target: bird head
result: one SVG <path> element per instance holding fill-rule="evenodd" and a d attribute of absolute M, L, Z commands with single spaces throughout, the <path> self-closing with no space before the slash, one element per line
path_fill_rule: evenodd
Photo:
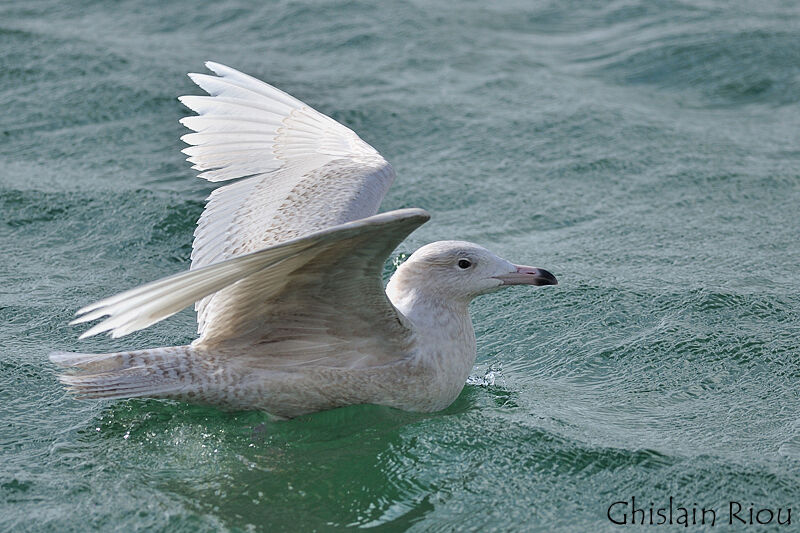
<path fill-rule="evenodd" d="M 462 241 L 439 241 L 424 246 L 417 250 L 398 269 L 387 288 L 390 293 L 417 291 L 430 295 L 437 295 L 443 298 L 467 303 L 475 297 L 512 285 L 556 285 L 557 281 L 554 275 L 544 269 L 514 264 L 499 257 L 482 246 Z"/>

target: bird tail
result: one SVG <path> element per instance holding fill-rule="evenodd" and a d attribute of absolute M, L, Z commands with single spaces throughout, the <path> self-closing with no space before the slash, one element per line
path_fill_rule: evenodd
<path fill-rule="evenodd" d="M 60 366 L 77 372 L 64 373 L 59 376 L 60 381 L 79 398 L 103 398 L 108 399 L 138 397 L 179 398 L 191 397 L 197 392 L 198 384 L 194 377 L 199 358 L 193 356 L 194 349 L 190 346 L 176 346 L 134 351 L 102 354 L 93 354 L 62 352 L 50 353 L 49 359 Z"/>

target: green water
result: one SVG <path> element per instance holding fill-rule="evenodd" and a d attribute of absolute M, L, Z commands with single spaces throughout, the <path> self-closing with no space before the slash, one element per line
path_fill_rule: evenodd
<path fill-rule="evenodd" d="M 728 502 L 794 511 L 791 527 L 753 526 L 755 531 L 790 530 L 800 524 L 800 135 L 800 8 L 796 2 L 630 1 L 609 2 L 286 2 L 254 6 L 249 3 L 6 1 L 0 7 L 0 531 L 304 531 L 366 526 L 388 531 L 616 530 L 606 515 L 610 503 L 635 497 L 638 505 L 716 508 L 717 524 L 688 530 L 728 530 Z M 76 340 L 81 328 L 66 325 L 76 309 L 103 296 L 187 268 L 194 225 L 210 189 L 182 160 L 179 118 L 188 114 L 175 97 L 199 93 L 184 73 L 198 70 L 210 58 L 266 79 L 354 129 L 393 163 L 399 175 L 382 208 L 424 207 L 434 215 L 395 255 L 440 238 L 473 240 L 516 262 L 544 267 L 559 276 L 559 287 L 515 288 L 478 299 L 472 308 L 479 346 L 475 380 L 447 411 L 427 416 L 362 405 L 275 424 L 259 413 L 225 413 L 209 408 L 151 400 L 80 402 L 65 395 L 46 356 L 53 349 L 97 352 L 185 343 L 193 340 L 194 316 L 189 311 L 123 339 Z"/>

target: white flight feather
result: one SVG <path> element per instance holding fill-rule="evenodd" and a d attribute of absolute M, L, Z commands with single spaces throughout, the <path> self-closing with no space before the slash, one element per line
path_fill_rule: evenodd
<path fill-rule="evenodd" d="M 323 268 L 345 270 L 340 265 L 350 260 L 367 262 L 366 268 L 349 270 L 350 275 L 337 279 L 346 288 L 362 285 L 366 287 L 377 285 L 380 295 L 367 303 L 380 308 L 374 314 L 376 325 L 388 316 L 397 316 L 394 308 L 383 293 L 378 274 L 386 255 L 410 232 L 430 217 L 422 209 L 402 209 L 381 214 L 329 228 L 252 253 L 162 279 L 107 298 L 81 309 L 72 324 L 90 321 L 105 316 L 109 317 L 80 336 L 84 338 L 109 330 L 113 337 L 119 337 L 149 326 L 174 314 L 201 298 L 238 282 L 248 280 L 247 297 L 240 298 L 237 316 L 229 316 L 226 324 L 232 337 L 250 331 L 237 331 L 237 324 L 247 325 L 266 311 L 276 312 L 281 303 L 269 301 L 268 296 L 284 286 L 289 276 L 299 271 Z M 326 291 L 340 299 L 336 280 L 323 276 L 302 280 L 302 288 L 319 300 Z M 364 306 L 371 296 L 363 291 L 351 294 L 354 306 Z M 326 256 L 331 264 L 313 264 L 326 250 L 334 250 Z M 314 309 L 313 299 L 308 302 L 308 309 Z"/>
<path fill-rule="evenodd" d="M 217 75 L 194 74 L 188 76 L 210 96 L 185 96 L 179 99 L 199 115 L 183 118 L 180 123 L 195 132 L 181 137 L 190 146 L 183 150 L 200 177 L 213 182 L 238 180 L 213 191 L 195 232 L 191 268 L 196 269 L 328 227 L 375 214 L 382 198 L 394 178 L 392 167 L 372 148 L 347 127 L 316 111 L 299 100 L 259 80 L 218 63 L 209 62 L 205 65 Z M 203 336 L 209 323 L 222 319 L 235 308 L 238 296 L 232 289 L 203 299 L 195 305 L 198 315 L 198 332 Z"/>

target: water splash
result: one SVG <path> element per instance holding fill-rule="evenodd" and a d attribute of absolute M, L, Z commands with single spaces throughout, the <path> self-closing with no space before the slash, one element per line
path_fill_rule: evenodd
<path fill-rule="evenodd" d="M 502 363 L 498 362 L 494 362 L 484 371 L 482 375 L 477 374 L 473 374 L 468 377 L 466 383 L 468 385 L 487 387 L 491 387 L 495 386 L 498 379 L 502 381 L 502 385 L 505 386 L 505 381 L 502 376 Z M 480 371 L 477 367 L 473 370 L 480 372 Z"/>

